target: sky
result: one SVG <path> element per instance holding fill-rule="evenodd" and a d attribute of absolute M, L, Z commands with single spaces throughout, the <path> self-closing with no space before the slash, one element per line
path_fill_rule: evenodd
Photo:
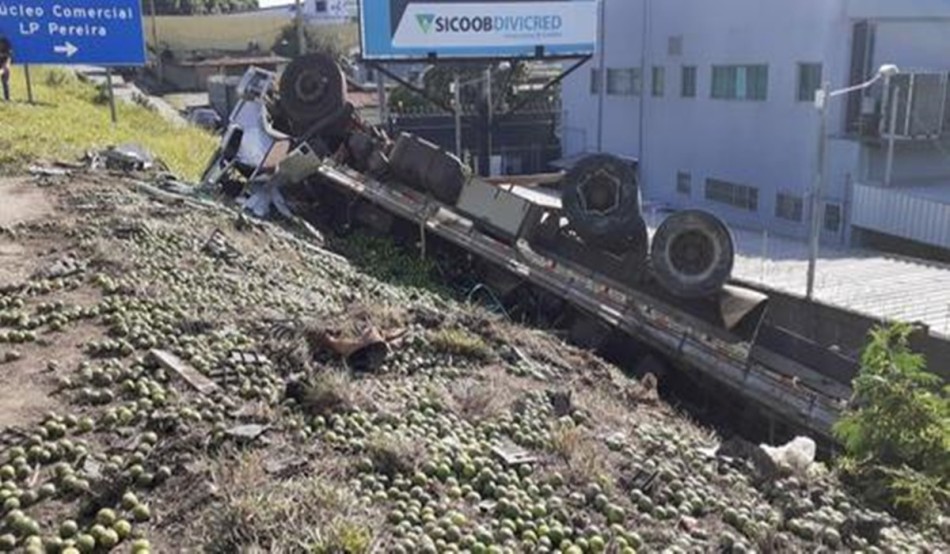
<path fill-rule="evenodd" d="M 272 6 L 279 5 L 293 4 L 295 0 L 258 0 L 261 7 L 268 7 Z"/>

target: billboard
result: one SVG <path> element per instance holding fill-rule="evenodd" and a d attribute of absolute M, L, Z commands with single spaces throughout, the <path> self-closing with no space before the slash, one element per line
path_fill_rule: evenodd
<path fill-rule="evenodd" d="M 390 61 L 427 59 L 433 57 L 453 59 L 495 57 L 533 57 L 540 51 L 545 56 L 581 56 L 593 54 L 597 40 L 597 0 L 361 0 L 359 5 L 362 55 L 364 59 Z"/>

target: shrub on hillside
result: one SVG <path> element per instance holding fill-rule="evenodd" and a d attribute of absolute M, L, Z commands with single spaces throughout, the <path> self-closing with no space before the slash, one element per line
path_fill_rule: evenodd
<path fill-rule="evenodd" d="M 834 431 L 846 450 L 839 463 L 844 478 L 858 488 L 865 497 L 905 519 L 929 521 L 950 507 L 950 386 L 945 386 L 941 378 L 927 371 L 924 357 L 911 351 L 908 340 L 913 329 L 908 325 L 899 324 L 889 327 L 875 329 L 861 359 L 861 371 L 853 383 L 854 403 L 835 426 Z"/>

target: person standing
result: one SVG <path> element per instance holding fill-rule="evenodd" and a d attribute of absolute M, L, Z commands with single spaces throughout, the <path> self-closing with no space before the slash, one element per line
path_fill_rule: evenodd
<path fill-rule="evenodd" d="M 2 86 L 3 97 L 4 101 L 10 101 L 9 82 L 13 53 L 11 43 L 6 37 L 0 36 L 0 86 Z"/>

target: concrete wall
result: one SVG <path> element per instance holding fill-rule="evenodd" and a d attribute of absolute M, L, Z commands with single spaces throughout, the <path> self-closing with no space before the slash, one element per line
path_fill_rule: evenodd
<path fill-rule="evenodd" d="M 842 354 L 854 359 L 858 358 L 867 341 L 868 333 L 883 322 L 866 316 L 819 303 L 809 302 L 797 297 L 778 291 L 767 289 L 745 282 L 745 286 L 767 292 L 770 297 L 767 315 L 769 322 L 773 325 L 790 331 L 826 347 L 837 346 Z M 912 338 L 911 345 L 914 350 L 927 357 L 929 370 L 939 375 L 946 381 L 950 381 L 950 365 L 946 364 L 950 357 L 950 339 L 927 333 L 916 333 Z"/>
<path fill-rule="evenodd" d="M 822 63 L 824 80 L 839 88 L 849 83 L 852 26 L 857 19 L 872 16 L 877 30 L 873 64 L 896 63 L 902 67 L 950 68 L 950 2 L 926 0 L 798 0 L 791 2 L 784 0 L 605 0 L 605 68 L 638 67 L 642 73 L 642 96 L 604 96 L 602 131 L 604 151 L 640 158 L 645 197 L 678 206 L 703 206 L 727 218 L 733 225 L 768 229 L 778 234 L 803 237 L 808 234 L 808 193 L 816 175 L 818 116 L 811 102 L 797 101 L 798 63 Z M 856 141 L 843 138 L 845 100 L 837 97 L 829 106 L 829 144 L 824 201 L 841 205 L 846 218 L 850 184 L 880 175 L 880 154 Z M 567 81 L 563 90 L 565 156 L 598 149 L 598 94 L 591 94 L 590 69 L 599 67 L 598 55 Z M 765 101 L 711 99 L 712 66 L 723 64 L 768 64 L 768 93 Z M 949 153 L 901 148 L 894 178 L 948 175 Z M 704 200 L 707 177 L 758 187 L 758 211 L 752 212 Z M 792 222 L 775 217 L 776 194 L 781 192 L 803 197 L 803 222 Z M 696 98 L 680 98 L 681 66 L 697 66 Z M 664 97 L 651 95 L 651 67 L 665 67 Z M 677 171 L 692 173 L 692 193 L 687 196 L 676 191 Z M 680 37 L 683 52 L 677 56 L 669 51 L 670 37 Z M 844 225 L 840 233 L 826 233 L 826 240 L 845 242 L 847 232 Z"/>

